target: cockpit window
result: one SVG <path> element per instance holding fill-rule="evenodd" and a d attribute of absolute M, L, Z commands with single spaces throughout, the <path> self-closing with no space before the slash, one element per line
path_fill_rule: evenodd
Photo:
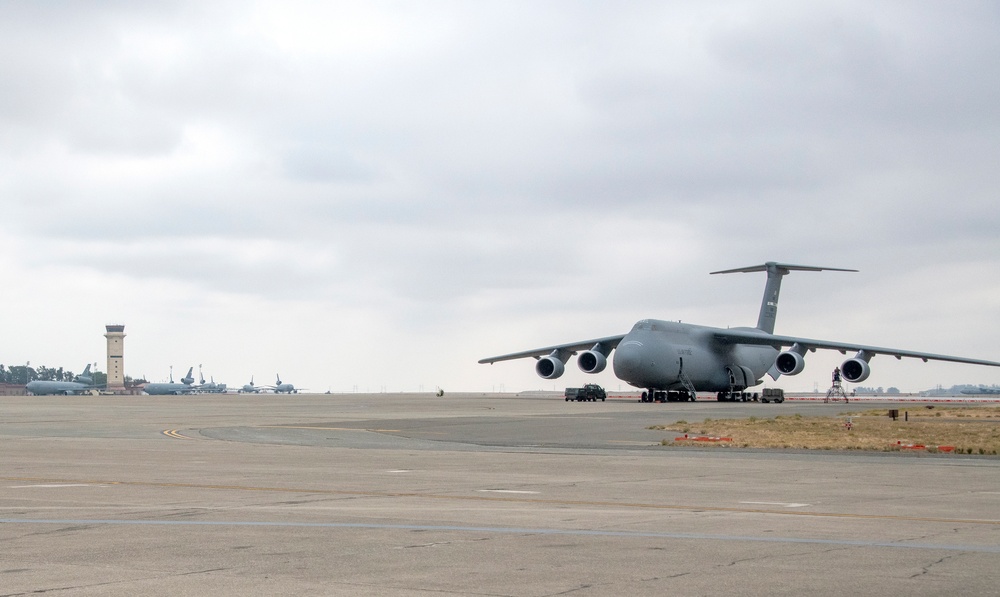
<path fill-rule="evenodd" d="M 657 332 L 672 334 L 682 334 L 686 335 L 690 333 L 689 329 L 682 326 L 676 325 L 680 322 L 673 322 L 661 320 L 655 320 L 648 319 L 639 321 L 633 326 L 633 330 L 639 330 Z"/>

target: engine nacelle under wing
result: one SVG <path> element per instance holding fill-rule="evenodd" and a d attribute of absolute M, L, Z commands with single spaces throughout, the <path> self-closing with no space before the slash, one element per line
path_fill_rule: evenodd
<path fill-rule="evenodd" d="M 565 371 L 565 364 L 560 360 L 552 356 L 547 356 L 539 359 L 536 364 L 535 369 L 537 374 L 544 379 L 555 379 L 560 377 Z"/>
<path fill-rule="evenodd" d="M 796 375 L 802 372 L 805 366 L 805 362 L 803 356 L 796 352 L 790 350 L 779 353 L 775 361 L 775 366 L 783 375 Z"/>
<path fill-rule="evenodd" d="M 577 359 L 577 363 L 581 371 L 590 374 L 594 374 L 602 372 L 607 367 L 607 357 L 603 354 L 594 350 L 589 350 L 581 353 Z"/>
<path fill-rule="evenodd" d="M 841 371 L 843 379 L 852 383 L 857 383 L 865 381 L 871 375 L 871 370 L 869 364 L 864 360 L 860 358 L 852 358 L 843 362 L 841 366 Z"/>

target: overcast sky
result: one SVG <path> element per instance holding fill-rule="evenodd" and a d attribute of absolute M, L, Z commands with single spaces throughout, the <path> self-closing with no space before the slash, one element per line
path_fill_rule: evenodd
<path fill-rule="evenodd" d="M 506 391 L 561 388 L 595 380 L 614 390 L 627 388 L 610 371 L 587 377 L 571 363 L 562 379 L 545 382 L 533 374 L 533 359 L 478 366 L 482 357 L 625 332 L 640 318 L 662 318 L 718 326 L 755 325 L 765 275 L 708 276 L 710 271 L 776 261 L 860 269 L 860 273 L 796 273 L 784 279 L 776 333 L 1000 360 L 1000 10 L 995 2 L 376 2 L 164 2 L 0 2 L 0 265 L 3 287 L 1 363 L 81 367 L 91 361 L 105 368 L 105 324 L 125 323 L 125 373 L 157 381 L 202 363 L 205 375 L 232 386 L 281 379 L 315 391 Z M 915 390 L 958 383 L 1000 383 L 1000 369 L 875 357 L 869 385 Z M 788 389 L 825 389 L 841 354 L 809 354 L 805 372 L 778 384 Z"/>

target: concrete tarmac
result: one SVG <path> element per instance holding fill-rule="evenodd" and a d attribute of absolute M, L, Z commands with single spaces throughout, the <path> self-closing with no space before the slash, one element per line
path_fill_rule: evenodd
<path fill-rule="evenodd" d="M 843 404 L 601 403 L 567 403 L 557 396 L 355 395 L 222 395 L 135 397 L 0 397 L 0 595 L 482 595 L 499 596 L 876 594 L 881 595 L 996 595 L 1000 571 L 1000 459 L 978 456 L 770 451 L 660 446 L 660 440 L 673 435 L 646 427 L 678 420 L 788 414 L 839 414 L 851 408 Z"/>

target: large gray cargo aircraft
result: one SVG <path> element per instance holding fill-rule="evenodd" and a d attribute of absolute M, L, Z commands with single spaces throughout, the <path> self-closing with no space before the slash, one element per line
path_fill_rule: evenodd
<path fill-rule="evenodd" d="M 276 377 L 276 385 L 266 385 L 258 386 L 254 385 L 253 376 L 252 376 L 249 384 L 245 384 L 239 392 L 242 393 L 259 393 L 263 392 L 284 393 L 298 393 L 303 388 L 296 388 L 292 383 L 284 383 L 280 378 L 280 373 Z"/>
<path fill-rule="evenodd" d="M 204 381 L 201 364 L 199 366 L 199 384 L 195 387 L 199 392 L 208 393 L 227 393 L 228 389 L 227 384 L 214 382 L 214 376 L 211 376 L 209 382 Z"/>
<path fill-rule="evenodd" d="M 871 373 L 869 362 L 878 353 L 900 359 L 904 357 L 1000 367 L 999 362 L 773 334 L 782 277 L 793 271 L 858 271 L 768 262 L 762 265 L 712 272 L 718 274 L 745 272 L 767 272 L 767 280 L 756 327 L 718 328 L 651 319 L 641 320 L 626 334 L 563 344 L 481 359 L 479 363 L 489 363 L 531 357 L 537 358 L 536 373 L 544 379 L 556 379 L 564 373 L 566 360 L 578 353 L 577 363 L 582 372 L 594 374 L 604 371 L 613 350 L 613 369 L 616 376 L 632 386 L 646 390 L 641 397 L 644 402 L 667 400 L 694 400 L 697 391 L 716 392 L 720 400 L 730 399 L 750 387 L 760 384 L 765 373 L 776 380 L 782 375 L 796 375 L 804 370 L 806 353 L 821 349 L 857 352 L 840 366 L 844 381 L 862 383 Z"/>
<path fill-rule="evenodd" d="M 150 383 L 145 385 L 144 390 L 148 395 L 176 395 L 193 393 L 198 389 L 192 385 L 194 381 L 193 375 L 193 367 L 190 367 L 186 376 L 181 379 L 181 383 L 174 382 L 171 374 L 169 382 Z"/>
<path fill-rule="evenodd" d="M 249 383 L 244 385 L 237 393 L 260 393 L 260 388 L 254 385 L 253 377 L 252 375 Z"/>
<path fill-rule="evenodd" d="M 91 365 L 88 363 L 82 373 L 75 377 L 73 381 L 34 380 L 25 385 L 25 389 L 35 395 L 51 395 L 60 394 L 64 395 L 85 394 L 98 391 L 98 386 L 95 386 L 91 373 Z"/>
<path fill-rule="evenodd" d="M 276 377 L 276 384 L 273 386 L 268 386 L 268 388 L 275 393 L 298 393 L 299 389 L 290 383 L 284 383 L 280 378 L 280 373 Z"/>

